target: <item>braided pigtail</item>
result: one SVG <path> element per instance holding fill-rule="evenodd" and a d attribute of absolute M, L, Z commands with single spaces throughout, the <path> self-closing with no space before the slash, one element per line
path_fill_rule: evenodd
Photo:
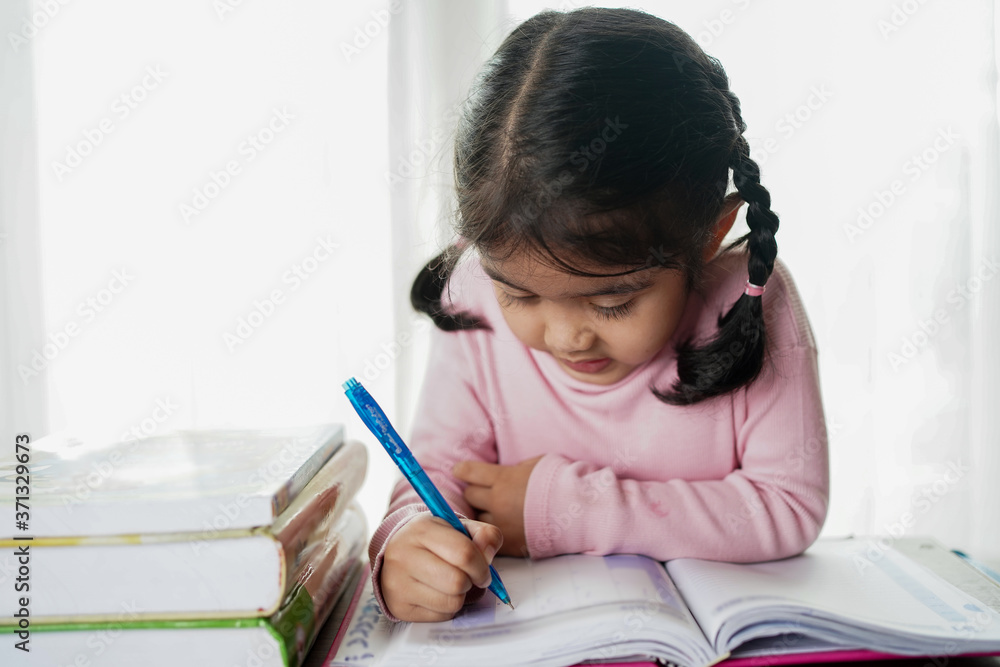
<path fill-rule="evenodd" d="M 778 216 L 770 209 L 770 193 L 761 185 L 759 167 L 751 158 L 748 143 L 742 135 L 747 128 L 741 117 L 739 100 L 728 88 L 728 80 L 720 65 L 709 75 L 713 82 L 728 99 L 739 132 L 730 161 L 734 184 L 742 200 L 748 204 L 746 218 L 750 232 L 731 244 L 730 249 L 745 244 L 749 249 L 748 272 L 750 285 L 726 314 L 720 317 L 718 334 L 703 345 L 696 347 L 690 339 L 677 347 L 677 379 L 668 395 L 653 388 L 653 393 L 664 402 L 676 405 L 687 405 L 740 388 L 753 382 L 758 376 L 763 366 L 766 338 L 761 293 L 772 272 L 777 252 L 775 237 L 779 224 Z"/>
<path fill-rule="evenodd" d="M 411 305 L 418 311 L 429 315 L 436 326 L 445 331 L 487 328 L 480 319 L 463 312 L 455 313 L 448 313 L 442 303 L 443 293 L 464 248 L 461 244 L 453 244 L 432 259 L 420 270 L 413 283 L 410 294 Z"/>

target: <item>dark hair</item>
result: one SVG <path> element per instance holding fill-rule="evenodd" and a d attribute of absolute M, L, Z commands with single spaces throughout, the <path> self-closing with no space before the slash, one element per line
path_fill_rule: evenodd
<path fill-rule="evenodd" d="M 457 129 L 454 164 L 458 210 L 456 230 L 463 242 L 447 248 L 424 267 L 412 285 L 411 303 L 444 330 L 484 328 L 483 322 L 465 313 L 447 313 L 441 295 L 466 243 L 491 260 L 526 251 L 559 270 L 582 276 L 619 275 L 648 267 L 682 269 L 693 287 L 702 277 L 704 250 L 725 204 L 730 168 L 738 197 L 747 203 L 748 233 L 730 246 L 748 245 L 750 282 L 763 286 L 771 274 L 777 250 L 774 237 L 779 224 L 743 133 L 746 128 L 723 66 L 676 25 L 643 12 L 625 9 L 584 8 L 567 13 L 544 11 L 521 24 L 506 39 L 480 73 Z M 742 295 L 719 320 L 719 332 L 708 341 L 687 340 L 677 346 L 678 379 L 667 393 L 651 388 L 666 403 L 687 405 L 734 390 L 755 380 L 764 364 L 765 336 L 761 298 Z M 579 265 L 635 268 L 623 272 L 595 274 L 578 269 Z"/>

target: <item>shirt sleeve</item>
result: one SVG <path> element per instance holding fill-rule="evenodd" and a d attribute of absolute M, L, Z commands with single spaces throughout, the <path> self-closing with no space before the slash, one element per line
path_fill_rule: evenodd
<path fill-rule="evenodd" d="M 614 553 L 639 553 L 661 560 L 686 557 L 743 562 L 771 560 L 799 554 L 817 538 L 827 513 L 829 480 L 827 438 L 819 387 L 815 347 L 791 347 L 769 356 L 759 380 L 731 395 L 709 400 L 732 400 L 735 421 L 737 468 L 720 480 L 694 480 L 638 481 L 618 478 L 613 470 L 551 454 L 545 455 L 533 469 L 525 499 L 525 535 L 532 559 L 568 553 L 603 555 Z"/>
<path fill-rule="evenodd" d="M 470 360 L 478 348 L 476 342 L 489 333 L 485 331 L 444 332 L 435 328 L 431 331 L 431 346 L 427 371 L 421 393 L 409 446 L 424 470 L 459 517 L 463 519 L 475 517 L 475 512 L 463 497 L 463 485 L 451 473 L 452 466 L 460 460 L 476 460 L 497 463 L 494 433 L 489 410 L 480 397 L 475 378 L 477 371 Z M 386 545 L 396 531 L 415 516 L 428 510 L 407 481 L 402 478 L 394 487 L 387 514 L 375 532 L 369 544 L 369 557 L 372 567 L 372 579 L 375 597 L 388 620 L 399 620 L 388 611 L 382 593 L 380 579 Z M 473 586 L 465 601 L 470 602 L 480 598 L 485 590 Z"/>

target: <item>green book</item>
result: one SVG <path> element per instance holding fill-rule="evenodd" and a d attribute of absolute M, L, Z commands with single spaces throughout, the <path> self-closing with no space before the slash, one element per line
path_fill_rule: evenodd
<path fill-rule="evenodd" d="M 356 579 L 366 542 L 367 530 L 363 512 L 353 503 L 336 524 L 337 539 L 331 539 L 324 559 L 300 575 L 277 611 L 268 617 L 154 621 L 135 620 L 131 610 L 123 608 L 118 621 L 31 625 L 24 651 L 17 647 L 23 642 L 16 627 L 0 627 L 0 664 L 65 665 L 87 665 L 91 667 L 168 667 L 209 665 L 216 667 L 252 666 L 257 667 L 300 667 L 321 628 L 339 599 Z"/>

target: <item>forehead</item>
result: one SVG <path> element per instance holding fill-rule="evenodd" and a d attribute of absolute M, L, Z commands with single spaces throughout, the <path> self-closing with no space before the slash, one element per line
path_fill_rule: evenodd
<path fill-rule="evenodd" d="M 654 281 L 656 271 L 642 266 L 638 271 L 633 267 L 599 267 L 581 266 L 576 268 L 589 273 L 599 274 L 594 276 L 582 276 L 521 255 L 500 260 L 480 258 L 480 263 L 486 275 L 497 282 L 541 296 L 556 298 L 564 298 L 633 292 L 650 286 Z"/>

